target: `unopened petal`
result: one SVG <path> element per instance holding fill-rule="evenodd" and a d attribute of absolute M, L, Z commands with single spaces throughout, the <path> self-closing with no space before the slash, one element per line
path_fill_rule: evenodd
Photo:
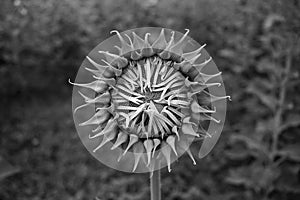
<path fill-rule="evenodd" d="M 111 141 L 116 137 L 117 133 L 117 129 L 114 129 L 112 130 L 103 136 L 103 139 L 102 142 L 92 151 L 95 152 L 106 144 Z"/>
<path fill-rule="evenodd" d="M 138 141 L 138 136 L 134 135 L 135 134 L 130 134 L 129 137 L 129 141 L 128 145 L 123 154 L 124 156 L 127 152 L 132 146 L 134 144 Z"/>
<path fill-rule="evenodd" d="M 116 33 L 121 43 L 120 54 L 120 55 L 124 55 L 124 54 L 132 51 L 133 50 L 132 46 L 125 41 L 125 40 L 117 30 L 113 30 L 113 31 L 110 32 L 112 33 Z"/>
<path fill-rule="evenodd" d="M 197 49 L 191 52 L 185 53 L 181 56 L 186 60 L 191 60 L 198 55 L 200 55 L 198 54 L 202 51 L 201 50 L 207 45 L 205 44 L 201 46 Z"/>
<path fill-rule="evenodd" d="M 154 138 L 153 141 L 154 144 L 152 152 L 152 157 L 154 157 L 155 153 L 155 152 L 157 148 L 161 143 L 160 139 Z"/>
<path fill-rule="evenodd" d="M 74 85 L 77 86 L 86 88 L 91 89 L 98 93 L 101 93 L 108 89 L 108 84 L 107 84 L 103 81 L 97 80 L 90 83 L 72 83 L 69 78 L 69 83 Z"/>
<path fill-rule="evenodd" d="M 113 66 L 115 66 L 119 68 L 123 68 L 128 65 L 128 60 L 125 58 L 121 56 L 114 54 L 110 53 L 107 51 L 99 51 L 99 53 L 104 54 L 105 57 L 108 63 L 109 63 Z"/>
<path fill-rule="evenodd" d="M 182 56 L 183 52 L 183 49 L 187 43 L 186 38 L 189 32 L 189 29 L 186 29 L 186 33 L 181 37 L 181 39 L 172 46 L 171 45 L 170 50 L 171 52 L 176 54 L 177 55 Z"/>
<path fill-rule="evenodd" d="M 163 145 L 161 149 L 161 151 L 167 162 L 168 170 L 170 173 L 171 171 L 171 148 L 168 144 L 164 143 L 163 144 Z"/>
<path fill-rule="evenodd" d="M 166 143 L 171 147 L 174 152 L 176 156 L 178 156 L 175 146 L 175 137 L 173 136 L 168 136 L 167 140 L 166 138 Z"/>
<path fill-rule="evenodd" d="M 214 113 L 216 112 L 216 108 L 213 109 L 215 110 L 210 110 L 203 107 L 198 104 L 197 101 L 193 101 L 191 105 L 191 108 L 192 112 L 197 113 Z"/>
<path fill-rule="evenodd" d="M 121 145 L 126 142 L 128 138 L 128 134 L 121 131 L 120 131 L 118 135 L 117 139 L 111 149 L 112 150 L 116 149 L 117 148 Z"/>
<path fill-rule="evenodd" d="M 196 136 L 194 137 L 199 137 L 199 133 L 198 135 L 193 128 L 192 124 L 183 124 L 181 128 L 182 132 L 187 135 Z"/>
<path fill-rule="evenodd" d="M 166 48 L 167 44 L 165 36 L 164 29 L 162 29 L 158 37 L 154 42 L 152 45 L 152 49 L 153 48 L 156 53 L 157 51 L 157 53 L 162 51 L 162 50 Z"/>
<path fill-rule="evenodd" d="M 151 164 L 150 163 L 152 150 L 153 150 L 154 146 L 152 139 L 148 139 L 144 141 L 144 146 L 146 150 L 147 156 L 147 165 Z"/>
<path fill-rule="evenodd" d="M 91 118 L 84 122 L 79 124 L 79 126 L 94 125 L 102 124 L 103 123 L 109 119 L 110 115 L 108 112 L 102 111 L 98 111 L 100 112 L 96 112 Z"/>
<path fill-rule="evenodd" d="M 107 123 L 104 129 L 100 132 L 92 136 L 89 136 L 90 140 L 91 139 L 104 135 L 105 135 L 114 130 L 117 128 L 117 124 L 116 120 L 112 119 L 110 119 Z"/>
<path fill-rule="evenodd" d="M 132 171 L 133 173 L 136 169 L 139 163 L 141 157 L 142 157 L 145 150 L 144 147 L 141 142 L 139 142 L 133 145 L 133 152 L 135 160 L 134 166 Z"/>

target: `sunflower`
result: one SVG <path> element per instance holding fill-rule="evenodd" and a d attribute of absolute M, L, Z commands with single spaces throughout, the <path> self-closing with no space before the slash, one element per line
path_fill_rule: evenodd
<path fill-rule="evenodd" d="M 193 163 L 197 164 L 189 147 L 194 140 L 204 140 L 213 136 L 208 130 L 210 123 L 219 124 L 221 120 L 212 116 L 218 112 L 214 102 L 229 98 L 229 96 L 217 96 L 210 93 L 210 88 L 220 87 L 222 83 L 212 81 L 221 75 L 221 72 L 210 74 L 203 73 L 202 69 L 212 62 L 211 56 L 199 63 L 205 44 L 194 50 L 185 52 L 185 48 L 189 42 L 188 30 L 177 40 L 175 36 L 176 31 L 171 31 L 168 38 L 165 29 L 160 29 L 159 34 L 153 35 L 147 31 L 143 38 L 133 31 L 125 33 L 114 31 L 121 45 L 115 46 L 119 53 L 112 53 L 108 51 L 98 51 L 99 56 L 104 56 L 100 63 L 87 56 L 87 60 L 94 68 L 84 68 L 93 75 L 93 82 L 71 84 L 94 91 L 94 96 L 90 97 L 78 90 L 85 103 L 75 108 L 74 113 L 87 106 L 94 105 L 95 109 L 92 117 L 78 125 L 81 126 L 96 126 L 89 136 L 89 140 L 102 140 L 91 151 L 95 153 L 108 144 L 111 151 L 119 149 L 121 153 L 118 157 L 118 162 L 123 159 L 127 153 L 131 152 L 134 157 L 134 163 L 132 163 L 132 171 L 135 172 L 142 159 L 145 167 L 150 171 L 154 171 L 158 163 L 165 162 L 171 172 L 171 163 L 186 151 Z"/>

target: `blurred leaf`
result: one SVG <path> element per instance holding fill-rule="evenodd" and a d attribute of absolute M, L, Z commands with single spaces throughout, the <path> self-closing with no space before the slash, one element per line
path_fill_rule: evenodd
<path fill-rule="evenodd" d="M 269 58 L 262 58 L 264 59 L 260 60 L 256 66 L 256 69 L 261 73 L 266 73 L 270 76 L 274 75 L 278 77 L 281 75 L 282 71 L 282 67 L 275 62 L 270 60 Z"/>
<path fill-rule="evenodd" d="M 273 168 L 269 166 L 264 167 L 261 165 L 257 163 L 247 166 L 240 167 L 236 169 L 231 169 L 229 172 L 229 176 L 224 180 L 228 183 L 233 185 L 242 186 L 253 189 L 256 191 L 261 191 L 262 189 L 266 189 L 270 187 L 272 182 L 277 179 L 280 173 L 277 168 Z"/>
<path fill-rule="evenodd" d="M 274 24 L 280 22 L 284 22 L 285 20 L 283 16 L 276 14 L 272 14 L 268 15 L 263 24 L 263 26 L 264 30 L 268 31 L 269 30 L 273 27 Z"/>
<path fill-rule="evenodd" d="M 0 180 L 1 180 L 5 178 L 18 172 L 19 172 L 19 168 L 14 167 L 6 161 L 0 156 Z"/>
<path fill-rule="evenodd" d="M 242 160 L 247 158 L 252 154 L 249 151 L 245 150 L 238 150 L 240 151 L 232 150 L 228 150 L 224 152 L 227 157 L 232 160 Z"/>
<path fill-rule="evenodd" d="M 275 97 L 270 94 L 265 93 L 260 90 L 262 89 L 257 87 L 253 84 L 250 84 L 247 89 L 247 93 L 248 92 L 252 94 L 253 94 L 258 97 L 261 102 L 271 110 L 274 112 L 276 108 L 277 104 L 277 101 Z"/>
<path fill-rule="evenodd" d="M 260 141 L 263 141 L 263 137 L 267 134 L 271 132 L 273 132 L 274 124 L 274 119 L 272 118 L 267 119 L 269 118 L 265 119 L 262 119 L 257 122 L 255 128 L 255 134 L 252 136 L 256 137 L 254 138 Z"/>
<path fill-rule="evenodd" d="M 261 90 L 266 91 L 272 91 L 276 86 L 270 81 L 266 79 L 258 78 L 253 78 L 253 80 L 252 81 L 255 86 L 260 88 Z"/>
<path fill-rule="evenodd" d="M 292 145 L 286 145 L 280 150 L 279 150 L 278 154 L 282 156 L 284 156 L 294 161 L 299 162 L 300 162 L 300 144 L 294 144 Z"/>
<path fill-rule="evenodd" d="M 300 126 L 300 117 L 298 114 L 297 116 L 293 115 L 291 116 L 293 117 L 289 117 L 285 123 L 284 122 L 280 128 L 280 132 L 283 132 L 290 128 L 295 128 L 299 126 Z"/>
<path fill-rule="evenodd" d="M 300 168 L 299 166 L 295 165 L 287 164 L 289 165 L 283 165 L 282 173 L 276 182 L 275 186 L 276 190 L 281 192 L 284 193 L 290 193 L 299 194 L 300 192 L 300 184 L 298 176 L 299 176 Z"/>
<path fill-rule="evenodd" d="M 266 152 L 266 148 L 265 148 L 264 144 L 261 143 L 261 142 L 244 135 L 231 135 L 230 139 L 232 143 L 240 141 L 240 142 L 244 142 L 249 149 L 256 150 L 264 152 Z"/>
<path fill-rule="evenodd" d="M 218 54 L 222 57 L 231 59 L 236 57 L 236 54 L 233 50 L 229 49 L 223 49 L 219 51 Z"/>
<path fill-rule="evenodd" d="M 221 200 L 219 199 L 226 200 L 230 200 L 235 199 L 233 198 L 237 196 L 237 194 L 233 192 L 225 192 L 227 193 L 219 194 L 215 194 L 215 193 L 207 195 L 203 200 Z"/>

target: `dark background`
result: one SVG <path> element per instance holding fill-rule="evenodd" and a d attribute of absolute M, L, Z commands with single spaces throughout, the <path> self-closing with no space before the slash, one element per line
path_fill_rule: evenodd
<path fill-rule="evenodd" d="M 148 174 L 131 174 L 118 172 L 101 164 L 90 155 L 81 143 L 73 125 L 71 106 L 72 86 L 67 83 L 68 78 L 74 79 L 78 68 L 88 52 L 99 43 L 110 36 L 109 32 L 115 29 L 121 31 L 137 27 L 150 26 L 166 27 L 182 32 L 187 28 L 191 29 L 190 36 L 200 43 L 206 43 L 208 51 L 222 72 L 227 92 L 233 99 L 228 104 L 227 121 L 220 139 L 213 151 L 194 167 L 187 156 L 182 157 L 172 165 L 173 171 L 169 174 L 165 168 L 162 172 L 162 188 L 164 200 L 239 200 L 266 199 L 291 200 L 300 199 L 300 39 L 300 0 L 159 0 L 44 0 L 1 0 L 0 11 L 0 131 L 0 199 L 28 199 L 32 200 L 45 199 L 92 199 L 97 198 L 103 200 L 130 200 L 149 199 Z"/>

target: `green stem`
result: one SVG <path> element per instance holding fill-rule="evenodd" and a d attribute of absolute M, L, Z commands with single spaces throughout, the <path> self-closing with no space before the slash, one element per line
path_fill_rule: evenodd
<path fill-rule="evenodd" d="M 160 169 L 158 168 L 157 170 L 153 172 L 152 177 L 150 174 L 150 182 L 151 196 L 151 200 L 161 200 L 161 189 L 160 191 L 161 186 L 161 182 Z"/>

